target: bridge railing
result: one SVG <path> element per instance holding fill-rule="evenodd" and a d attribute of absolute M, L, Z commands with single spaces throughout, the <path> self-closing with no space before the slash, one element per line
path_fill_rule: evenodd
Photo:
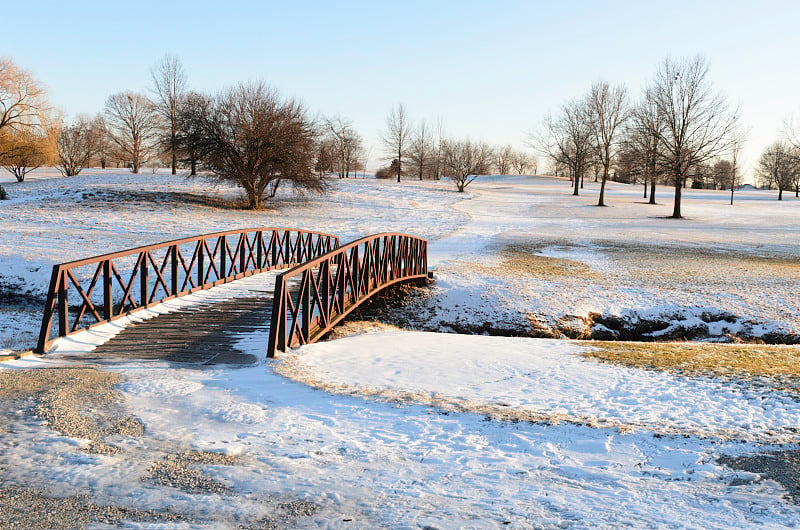
<path fill-rule="evenodd" d="M 325 233 L 302 230 L 277 228 L 256 228 L 228 231 L 190 237 L 54 265 L 36 351 L 43 353 L 53 344 L 52 335 L 61 337 L 111 321 L 158 303 L 264 271 L 294 266 L 338 248 L 338 237 Z"/>
<path fill-rule="evenodd" d="M 395 233 L 384 233 L 362 238 L 278 275 L 276 281 L 267 357 L 274 357 L 277 351 L 284 351 L 289 347 L 312 343 L 320 339 L 357 306 L 385 287 L 402 281 L 427 278 L 427 241 L 407 234 Z"/>

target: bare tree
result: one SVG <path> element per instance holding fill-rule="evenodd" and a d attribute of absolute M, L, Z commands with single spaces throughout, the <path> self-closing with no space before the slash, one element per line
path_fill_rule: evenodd
<path fill-rule="evenodd" d="M 417 173 L 419 180 L 423 180 L 424 176 L 428 173 L 434 150 L 433 138 L 429 127 L 423 119 L 416 128 L 410 142 L 408 152 L 408 158 L 413 170 Z"/>
<path fill-rule="evenodd" d="M 560 114 L 556 117 L 549 116 L 544 120 L 545 136 L 539 139 L 534 138 L 533 143 L 551 159 L 556 167 L 565 165 L 569 171 L 573 187 L 573 195 L 578 196 L 582 177 L 584 172 L 588 167 L 594 152 L 592 140 L 592 128 L 589 121 L 589 112 L 585 100 L 573 100 L 561 106 Z"/>
<path fill-rule="evenodd" d="M 432 174 L 434 180 L 440 180 L 442 169 L 442 158 L 445 139 L 444 126 L 443 122 L 440 117 L 439 119 L 437 119 L 434 131 L 432 159 Z"/>
<path fill-rule="evenodd" d="M 501 175 L 506 175 L 510 174 L 516 153 L 510 144 L 501 147 L 497 147 L 494 151 L 494 169 Z"/>
<path fill-rule="evenodd" d="M 529 156 L 523 151 L 515 151 L 511 157 L 511 167 L 514 168 L 514 172 L 518 175 L 527 175 L 529 171 L 534 174 L 536 174 L 536 159 Z"/>
<path fill-rule="evenodd" d="M 362 138 L 353 128 L 351 122 L 337 116 L 332 118 L 328 118 L 324 120 L 323 125 L 327 136 L 329 140 L 328 144 L 335 154 L 337 169 L 340 178 L 349 178 L 350 172 L 355 170 L 359 159 L 363 153 L 363 142 Z"/>
<path fill-rule="evenodd" d="M 196 92 L 188 92 L 182 96 L 178 108 L 178 128 L 176 137 L 177 149 L 181 156 L 180 163 L 189 165 L 190 171 L 190 176 L 195 176 L 200 162 L 203 156 L 203 149 L 205 145 L 204 136 L 204 128 L 206 117 L 210 114 L 213 102 L 209 96 Z"/>
<path fill-rule="evenodd" d="M 734 192 L 737 186 L 741 185 L 742 180 L 742 176 L 740 172 L 741 159 L 741 153 L 746 137 L 746 131 L 739 130 L 734 132 L 731 144 L 730 152 L 731 160 L 731 165 L 729 185 L 731 194 L 730 201 L 730 205 L 734 205 Z"/>
<path fill-rule="evenodd" d="M 629 114 L 627 99 L 627 89 L 623 86 L 612 87 L 606 82 L 601 82 L 593 85 L 588 96 L 587 104 L 589 115 L 589 121 L 592 131 L 593 143 L 597 153 L 596 157 L 602 170 L 602 178 L 597 206 L 605 206 L 604 197 L 606 183 L 609 177 L 609 173 L 619 141 L 619 130 L 628 118 Z"/>
<path fill-rule="evenodd" d="M 681 191 L 692 168 L 709 161 L 729 150 L 738 121 L 739 114 L 738 109 L 731 112 L 722 96 L 712 91 L 710 83 L 707 79 L 708 63 L 702 56 L 690 60 L 686 59 L 677 60 L 665 59 L 657 72 L 650 92 L 663 123 L 663 132 L 659 138 L 660 148 L 658 152 L 661 165 L 670 176 L 674 189 L 674 202 L 672 218 L 682 218 L 681 207 Z"/>
<path fill-rule="evenodd" d="M 109 138 L 126 162 L 130 163 L 133 173 L 138 173 L 141 165 L 146 161 L 157 131 L 157 126 L 155 110 L 153 105 L 144 95 L 128 91 L 111 95 L 106 101 L 105 114 Z"/>
<path fill-rule="evenodd" d="M 14 175 L 18 182 L 22 182 L 29 172 L 41 166 L 51 164 L 56 158 L 57 154 L 56 139 L 58 135 L 58 128 L 55 122 L 50 122 L 45 119 L 42 124 L 36 127 L 26 127 L 4 133 L 0 161 L 5 169 Z"/>
<path fill-rule="evenodd" d="M 103 113 L 99 113 L 90 120 L 90 128 L 95 148 L 93 159 L 90 159 L 89 166 L 91 166 L 93 162 L 97 162 L 102 168 L 106 168 L 109 159 L 112 155 L 112 150 L 105 120 Z"/>
<path fill-rule="evenodd" d="M 660 140 L 664 132 L 665 122 L 660 112 L 659 107 L 653 95 L 652 91 L 648 89 L 641 100 L 632 111 L 625 138 L 625 147 L 636 159 L 641 172 L 641 179 L 645 187 L 644 197 L 647 198 L 647 185 L 650 184 L 649 204 L 656 205 L 656 189 L 657 183 L 663 176 L 663 168 L 659 163 L 661 159 L 658 152 L 661 148 Z"/>
<path fill-rule="evenodd" d="M 187 77 L 181 63 L 177 57 L 171 54 L 166 54 L 159 63 L 150 70 L 156 110 L 162 121 L 164 131 L 162 139 L 163 148 L 171 154 L 171 172 L 175 176 L 178 157 L 179 139 L 179 107 L 187 86 Z"/>
<path fill-rule="evenodd" d="M 401 181 L 403 158 L 407 154 L 409 139 L 411 132 L 411 125 L 406 114 L 405 108 L 401 103 L 398 106 L 394 107 L 386 117 L 386 129 L 380 133 L 380 139 L 384 147 L 389 160 L 396 160 L 397 182 Z"/>
<path fill-rule="evenodd" d="M 459 140 L 445 141 L 443 149 L 443 158 L 444 174 L 454 182 L 459 192 L 463 192 L 467 186 L 479 176 L 488 172 L 490 167 L 493 154 L 490 146 L 483 142 L 472 142 L 468 140 Z"/>
<path fill-rule="evenodd" d="M 797 175 L 800 170 L 798 166 L 798 159 L 796 151 L 789 145 L 781 141 L 776 141 L 765 148 L 759 159 L 756 170 L 758 178 L 762 184 L 771 187 L 775 187 L 779 190 L 778 200 L 782 200 L 783 191 L 793 189 Z"/>
<path fill-rule="evenodd" d="M 46 110 L 47 104 L 45 93 L 43 89 L 30 72 L 20 68 L 9 58 L 0 56 L 0 133 L 9 129 L 18 130 L 25 127 L 41 125 L 40 116 Z"/>
<path fill-rule="evenodd" d="M 77 176 L 82 169 L 88 167 L 91 159 L 97 153 L 98 145 L 98 138 L 91 119 L 84 115 L 79 115 L 72 123 L 61 128 L 57 137 L 58 155 L 57 167 L 63 176 Z"/>
<path fill-rule="evenodd" d="M 218 179 L 231 182 L 245 189 L 250 209 L 261 209 L 264 200 L 273 197 L 282 182 L 291 183 L 296 190 L 309 190 L 321 192 L 326 189 L 326 182 L 315 174 L 316 150 L 318 127 L 308 116 L 302 104 L 294 100 L 282 100 L 276 91 L 261 82 L 238 85 L 216 96 L 213 106 L 205 121 L 203 159 L 205 165 Z"/>

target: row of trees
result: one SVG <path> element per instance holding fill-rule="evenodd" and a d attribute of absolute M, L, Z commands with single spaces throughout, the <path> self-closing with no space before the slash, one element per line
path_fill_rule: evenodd
<path fill-rule="evenodd" d="M 377 176 L 384 178 L 396 178 L 399 183 L 403 176 L 414 178 L 419 180 L 449 178 L 453 180 L 458 190 L 462 191 L 477 176 L 495 171 L 499 174 L 510 174 L 515 173 L 521 175 L 536 172 L 536 160 L 524 152 L 516 150 L 510 145 L 493 147 L 483 142 L 466 139 L 454 139 L 445 137 L 443 123 L 439 120 L 434 127 L 430 125 L 424 119 L 413 125 L 403 104 L 392 108 L 385 120 L 385 129 L 381 131 L 380 140 L 387 158 L 392 164 L 379 170 Z"/>
<path fill-rule="evenodd" d="M 776 141 L 765 148 L 758 161 L 756 172 L 759 185 L 771 189 L 776 188 L 778 192 L 778 200 L 782 200 L 784 191 L 795 191 L 795 197 L 800 197 L 800 146 L 784 141 Z"/>
<path fill-rule="evenodd" d="M 673 218 L 682 218 L 681 193 L 688 180 L 724 156 L 730 156 L 729 185 L 733 191 L 737 183 L 738 175 L 737 159 L 743 140 L 738 124 L 739 110 L 730 108 L 722 96 L 714 90 L 707 77 L 708 63 L 703 57 L 691 59 L 665 59 L 637 101 L 632 102 L 625 86 L 613 86 L 606 82 L 596 83 L 585 96 L 565 103 L 556 115 L 547 117 L 544 122 L 543 133 L 534 137 L 533 142 L 552 162 L 556 168 L 566 168 L 572 180 L 574 196 L 578 194 L 586 173 L 593 167 L 600 170 L 601 182 L 598 206 L 605 206 L 605 183 L 609 179 L 612 167 L 619 168 L 632 179 L 650 185 L 650 201 L 655 204 L 655 187 L 657 182 L 668 182 L 674 189 Z"/>

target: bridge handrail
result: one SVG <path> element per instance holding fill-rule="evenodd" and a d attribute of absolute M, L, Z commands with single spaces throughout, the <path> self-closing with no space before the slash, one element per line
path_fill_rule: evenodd
<path fill-rule="evenodd" d="M 337 248 L 339 244 L 338 237 L 327 233 L 289 228 L 273 228 L 261 227 L 217 232 L 178 239 L 95 256 L 54 265 L 36 351 L 42 354 L 53 344 L 51 337 L 54 318 L 58 325 L 57 335 L 61 337 L 124 317 L 133 311 L 149 307 L 158 303 L 258 273 L 278 268 L 291 267 Z M 70 326 L 69 309 L 69 293 L 73 287 L 80 299 L 76 317 Z M 95 272 L 81 279 L 74 274 L 73 270 L 97 264 Z M 136 256 L 135 264 L 127 269 L 119 260 Z M 101 288 L 102 300 L 92 300 L 96 286 Z M 88 313 L 96 322 L 83 325 L 82 320 Z M 186 253 L 180 247 L 193 244 Z M 238 236 L 232 246 L 230 236 Z M 82 280 L 91 278 L 87 286 Z M 163 257 L 156 254 L 165 249 Z M 122 276 L 130 272 L 127 281 Z"/>
<path fill-rule="evenodd" d="M 403 281 L 418 279 L 427 279 L 427 240 L 411 235 L 400 233 L 381 233 L 359 239 L 279 274 L 276 281 L 267 357 L 274 357 L 277 351 L 284 351 L 288 348 L 315 342 L 321 338 L 360 304 L 385 287 Z M 289 280 L 300 277 L 296 285 L 290 284 Z"/>

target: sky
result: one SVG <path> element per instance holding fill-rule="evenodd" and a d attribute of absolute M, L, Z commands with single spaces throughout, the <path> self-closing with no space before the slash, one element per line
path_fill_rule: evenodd
<path fill-rule="evenodd" d="M 779 137 L 784 121 L 800 114 L 800 70 L 798 66 L 800 2 L 743 1 L 671 2 L 576 1 L 572 2 L 497 1 L 392 1 L 282 2 L 225 0 L 108 2 L 32 0 L 3 6 L 4 19 L 20 23 L 4 23 L 0 38 L 0 52 L 32 72 L 47 86 L 51 102 L 68 115 L 99 112 L 110 94 L 125 90 L 146 91 L 150 83 L 149 69 L 169 52 L 181 59 L 193 89 L 212 93 L 239 82 L 260 79 L 278 89 L 283 96 L 301 99 L 314 115 L 339 115 L 350 120 L 371 151 L 369 167 L 377 167 L 386 157 L 377 137 L 393 105 L 403 103 L 413 121 L 443 122 L 446 134 L 525 148 L 528 136 L 541 129 L 542 119 L 570 99 L 584 95 L 595 81 L 625 84 L 636 99 L 664 58 L 703 55 L 710 61 L 709 79 L 734 107 L 738 105 L 749 140 L 742 157 L 750 170 L 765 146 Z"/>

